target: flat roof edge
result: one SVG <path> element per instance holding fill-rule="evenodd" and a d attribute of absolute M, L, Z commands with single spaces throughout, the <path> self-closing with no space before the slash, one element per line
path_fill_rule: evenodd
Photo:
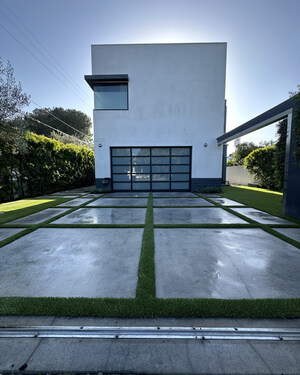
<path fill-rule="evenodd" d="M 109 44 L 102 43 L 104 44 L 99 43 L 95 44 L 91 44 L 91 46 L 131 46 L 150 45 L 197 45 L 204 44 L 202 45 L 215 44 L 223 44 L 227 45 L 227 42 L 177 42 L 171 43 L 173 42 L 167 43 L 161 42 L 160 44 L 159 42 L 157 43 L 118 43 L 114 44 L 108 43 Z"/>

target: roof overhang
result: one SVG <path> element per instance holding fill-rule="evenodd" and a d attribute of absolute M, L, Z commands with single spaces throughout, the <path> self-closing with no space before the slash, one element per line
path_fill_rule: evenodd
<path fill-rule="evenodd" d="M 117 83 L 127 83 L 128 81 L 128 74 L 115 74 L 113 75 L 85 75 L 84 77 L 86 81 L 90 86 L 93 90 L 95 86 L 100 84 Z"/>

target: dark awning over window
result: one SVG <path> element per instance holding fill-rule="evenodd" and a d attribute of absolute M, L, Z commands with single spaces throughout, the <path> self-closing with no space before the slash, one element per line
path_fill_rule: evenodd
<path fill-rule="evenodd" d="M 128 74 L 118 74 L 114 75 L 85 75 L 84 77 L 85 79 L 92 89 L 94 89 L 94 86 L 101 84 L 110 83 L 127 83 L 128 81 Z"/>

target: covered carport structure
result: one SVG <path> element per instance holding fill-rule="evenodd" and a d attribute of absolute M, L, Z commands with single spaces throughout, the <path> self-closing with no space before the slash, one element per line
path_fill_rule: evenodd
<path fill-rule="evenodd" d="M 295 217 L 300 218 L 300 168 L 297 164 L 294 154 L 295 146 L 295 121 L 293 121 L 293 116 L 295 113 L 296 108 L 300 107 L 299 95 L 296 95 L 243 124 L 236 128 L 218 137 L 217 140 L 219 146 L 224 145 L 228 142 L 283 119 L 287 119 L 287 131 L 286 150 L 284 176 L 283 203 L 282 210 L 284 214 Z M 226 151 L 223 161 L 223 180 L 226 181 Z"/>

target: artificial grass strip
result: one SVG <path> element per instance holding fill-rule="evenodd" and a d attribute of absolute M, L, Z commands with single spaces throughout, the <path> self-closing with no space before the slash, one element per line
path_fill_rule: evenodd
<path fill-rule="evenodd" d="M 39 226 L 33 226 L 33 225 L 28 228 L 24 229 L 24 231 L 22 231 L 1 241 L 0 242 L 0 248 L 22 237 L 30 233 L 39 228 Z"/>
<path fill-rule="evenodd" d="M 0 297 L 0 315 L 32 315 L 77 316 L 114 317 L 138 318 L 142 317 L 146 318 L 159 317 L 192 317 L 205 318 L 209 317 L 244 318 L 300 318 L 300 299 L 256 299 L 252 300 L 246 299 L 235 300 L 215 299 L 160 299 L 150 298 L 146 299 L 142 298 L 131 299 L 93 298 L 69 298 L 47 297 L 38 298 L 28 297 Z"/>
<path fill-rule="evenodd" d="M 51 224 L 41 224 L 40 227 L 43 228 L 144 228 L 145 224 L 53 224 L 49 223 Z"/>
<path fill-rule="evenodd" d="M 257 209 L 282 218 L 300 224 L 300 219 L 295 218 L 287 216 L 282 213 L 282 201 L 283 197 L 281 193 L 276 192 L 264 189 L 246 187 L 244 186 L 222 186 L 222 191 L 219 195 L 224 198 L 228 198 L 239 202 L 244 204 L 249 207 L 255 208 Z"/>
<path fill-rule="evenodd" d="M 278 238 L 300 249 L 300 242 L 297 241 L 280 233 L 275 230 L 274 230 L 267 225 L 263 225 L 259 226 L 265 231 Z"/>
<path fill-rule="evenodd" d="M 142 244 L 140 259 L 138 273 L 138 284 L 136 290 L 136 297 L 143 300 L 151 297 L 154 298 L 156 293 L 155 277 L 154 240 L 153 213 L 153 202 L 152 193 L 149 194 L 145 225 L 144 230 Z"/>
<path fill-rule="evenodd" d="M 260 228 L 260 224 L 216 224 L 205 223 L 201 224 L 154 224 L 154 228 Z"/>
<path fill-rule="evenodd" d="M 53 203 L 55 200 L 55 198 L 52 199 L 49 198 L 45 199 L 39 199 L 41 200 L 33 199 L 24 199 L 0 204 L 0 211 L 3 212 L 9 212 L 18 210 L 43 204 L 46 203 Z"/>
<path fill-rule="evenodd" d="M 0 215 L 0 224 L 8 223 L 9 222 L 28 215 L 41 211 L 45 209 L 54 207 L 58 205 L 67 201 L 67 199 L 63 198 L 60 198 L 52 200 L 50 202 L 44 203 L 38 205 L 34 205 L 29 207 L 21 208 L 11 211 L 5 213 Z M 13 203 L 15 202 L 10 202 Z"/>

